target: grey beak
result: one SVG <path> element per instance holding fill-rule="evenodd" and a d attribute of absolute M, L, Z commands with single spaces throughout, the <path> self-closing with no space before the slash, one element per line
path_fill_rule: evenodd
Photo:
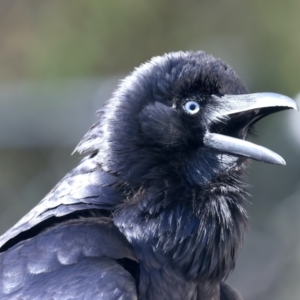
<path fill-rule="evenodd" d="M 256 112 L 251 115 L 253 119 L 247 124 L 243 124 L 242 128 L 238 128 L 241 130 L 262 118 L 272 113 L 288 109 L 293 109 L 298 110 L 296 102 L 290 98 L 286 96 L 274 93 L 255 93 L 257 94 L 235 95 L 225 95 L 222 97 L 212 96 L 214 100 L 218 105 L 219 109 L 216 110 L 211 120 L 213 122 L 218 122 L 218 120 L 239 118 L 241 120 L 252 112 Z M 275 164 L 285 165 L 285 162 L 283 158 L 274 152 L 264 147 L 252 143 L 239 138 L 212 132 L 208 130 L 204 137 L 203 142 L 206 147 L 212 148 L 222 152 L 245 157 L 268 163 Z"/>

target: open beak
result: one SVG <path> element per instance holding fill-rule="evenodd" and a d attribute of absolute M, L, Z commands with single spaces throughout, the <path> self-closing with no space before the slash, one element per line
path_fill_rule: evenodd
<path fill-rule="evenodd" d="M 256 94 L 234 95 L 225 95 L 221 97 L 212 96 L 215 109 L 211 109 L 212 112 L 210 122 L 207 131 L 204 136 L 203 142 L 205 146 L 217 150 L 221 152 L 249 158 L 268 163 L 285 165 L 284 159 L 274 152 L 266 148 L 244 140 L 250 127 L 260 119 L 270 114 L 287 109 L 293 109 L 298 110 L 298 107 L 294 100 L 286 96 L 274 93 L 254 93 Z"/>

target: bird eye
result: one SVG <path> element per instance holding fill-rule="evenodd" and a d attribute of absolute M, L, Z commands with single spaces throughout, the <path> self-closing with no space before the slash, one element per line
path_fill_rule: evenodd
<path fill-rule="evenodd" d="M 192 115 L 197 114 L 200 110 L 200 106 L 197 102 L 193 101 L 189 101 L 184 104 L 184 108 L 187 113 Z"/>

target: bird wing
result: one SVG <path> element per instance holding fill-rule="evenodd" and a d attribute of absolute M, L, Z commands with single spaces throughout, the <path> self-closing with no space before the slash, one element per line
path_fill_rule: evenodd
<path fill-rule="evenodd" d="M 117 182 L 117 178 L 109 173 L 103 171 L 97 163 L 95 154 L 85 157 L 80 164 L 69 173 L 51 190 L 47 196 L 43 199 L 28 213 L 16 224 L 0 237 L 0 252 L 2 246 L 11 241 L 21 234 L 31 229 L 42 222 L 50 218 L 60 217 L 83 210 L 93 209 L 112 210 L 122 199 L 118 191 L 113 187 Z"/>
<path fill-rule="evenodd" d="M 135 282 L 131 274 L 121 265 L 120 260 L 126 258 L 133 262 L 137 260 L 130 245 L 126 239 L 108 218 L 101 218 L 91 217 L 89 218 L 66 221 L 49 228 L 32 238 L 20 242 L 8 250 L 0 254 L 0 298 L 4 300 L 13 299 L 102 299 L 110 300 L 127 299 L 137 299 Z"/>

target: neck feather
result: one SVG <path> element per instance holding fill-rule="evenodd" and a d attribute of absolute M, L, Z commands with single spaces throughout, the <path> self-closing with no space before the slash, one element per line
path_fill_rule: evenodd
<path fill-rule="evenodd" d="M 206 281 L 220 281 L 225 279 L 235 266 L 237 256 L 243 241 L 243 237 L 248 223 L 248 218 L 243 204 L 246 193 L 239 183 L 231 176 L 227 181 L 222 178 L 222 184 L 214 183 L 204 189 L 198 188 L 188 188 L 182 185 L 161 188 L 141 189 L 129 202 L 124 204 L 115 214 L 115 222 L 120 229 L 132 244 L 140 260 L 150 268 L 167 263 L 170 268 L 175 270 L 188 280 L 200 279 Z"/>

